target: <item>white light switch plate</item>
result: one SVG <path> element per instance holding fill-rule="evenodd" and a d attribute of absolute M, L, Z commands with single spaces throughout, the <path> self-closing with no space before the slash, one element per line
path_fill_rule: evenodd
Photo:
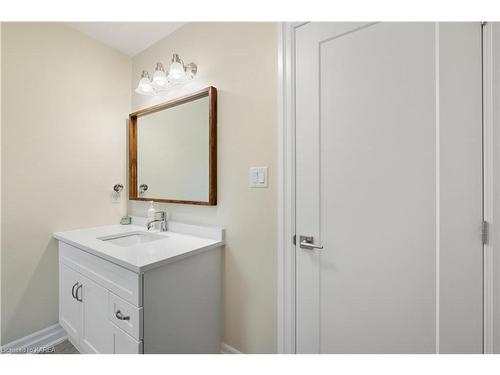
<path fill-rule="evenodd" d="M 251 167 L 249 171 L 249 186 L 253 188 L 263 188 L 268 187 L 268 167 Z"/>

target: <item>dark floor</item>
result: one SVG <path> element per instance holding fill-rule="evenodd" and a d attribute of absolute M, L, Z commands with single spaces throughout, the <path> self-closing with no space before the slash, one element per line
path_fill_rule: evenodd
<path fill-rule="evenodd" d="M 76 348 L 68 341 L 70 340 L 65 340 L 59 344 L 53 347 L 52 347 L 45 351 L 40 353 L 41 354 L 80 354 Z"/>

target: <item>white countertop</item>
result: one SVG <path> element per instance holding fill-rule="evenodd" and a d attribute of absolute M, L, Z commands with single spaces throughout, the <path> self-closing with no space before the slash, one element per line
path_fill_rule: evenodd
<path fill-rule="evenodd" d="M 150 242 L 124 247 L 116 245 L 98 238 L 130 232 L 142 231 L 147 232 L 143 225 L 122 225 L 118 224 L 54 233 L 54 238 L 87 252 L 107 260 L 137 273 L 141 273 L 153 268 L 176 261 L 199 252 L 222 246 L 224 242 L 224 230 L 220 228 L 197 226 L 173 222 L 169 222 L 169 232 L 153 232 L 166 238 Z"/>

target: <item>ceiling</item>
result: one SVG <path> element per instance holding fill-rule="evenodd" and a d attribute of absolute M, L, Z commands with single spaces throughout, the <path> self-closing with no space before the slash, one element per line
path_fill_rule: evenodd
<path fill-rule="evenodd" d="M 65 24 L 81 32 L 114 48 L 129 56 L 133 56 L 137 54 L 153 44 L 176 30 L 184 24 L 183 22 L 71 22 Z"/>

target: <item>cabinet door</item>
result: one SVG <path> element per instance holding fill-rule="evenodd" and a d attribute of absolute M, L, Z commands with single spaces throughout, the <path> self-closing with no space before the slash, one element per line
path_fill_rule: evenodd
<path fill-rule="evenodd" d="M 112 323 L 110 321 L 109 325 L 111 332 L 112 341 L 113 349 L 112 353 L 117 354 L 139 354 L 143 353 L 143 344 L 142 340 L 139 341 L 130 336 Z"/>
<path fill-rule="evenodd" d="M 87 278 L 84 278 L 83 287 L 76 297 L 83 301 L 83 320 L 81 344 L 86 353 L 97 353 L 104 354 L 113 352 L 113 345 L 112 336 L 110 330 L 110 323 L 107 316 L 108 296 L 108 290 L 99 285 Z"/>
<path fill-rule="evenodd" d="M 76 291 L 82 284 L 83 278 L 80 274 L 64 264 L 60 263 L 60 286 L 59 291 L 60 295 L 59 314 L 59 319 L 61 326 L 65 329 L 67 333 L 75 342 L 79 342 L 81 336 L 82 326 L 82 317 L 83 305 L 76 297 Z"/>

